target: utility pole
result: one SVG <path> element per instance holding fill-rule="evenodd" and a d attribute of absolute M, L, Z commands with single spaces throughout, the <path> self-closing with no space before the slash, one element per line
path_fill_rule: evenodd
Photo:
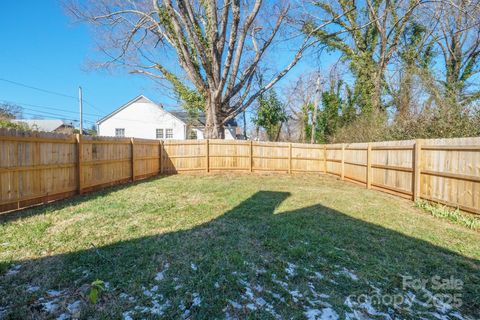
<path fill-rule="evenodd" d="M 316 97 L 315 96 L 313 115 L 312 121 L 311 138 L 311 142 L 309 143 L 314 144 L 315 142 L 316 127 L 317 117 L 317 111 L 319 103 L 320 97 L 320 76 L 318 76 L 316 85 L 316 89 L 315 93 Z"/>
<path fill-rule="evenodd" d="M 80 135 L 84 134 L 83 133 L 83 109 L 82 92 L 82 88 L 83 87 L 79 86 L 79 102 L 80 122 L 79 127 L 80 131 Z"/>
<path fill-rule="evenodd" d="M 246 110 L 244 110 L 243 113 L 243 135 L 245 140 L 247 140 L 247 125 L 246 114 Z"/>

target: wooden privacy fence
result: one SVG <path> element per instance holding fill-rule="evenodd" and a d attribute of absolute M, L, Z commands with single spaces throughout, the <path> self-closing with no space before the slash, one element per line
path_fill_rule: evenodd
<path fill-rule="evenodd" d="M 93 191 L 106 187 L 156 175 L 160 173 L 161 142 L 154 140 L 80 136 L 71 136 L 47 133 L 20 132 L 13 130 L 0 129 L 0 212 L 18 209 L 36 204 L 48 202 L 69 197 L 76 194 Z"/>
<path fill-rule="evenodd" d="M 396 141 L 367 143 L 317 145 L 306 144 L 216 140 L 202 140 L 168 141 L 121 138 L 58 135 L 45 133 L 29 133 L 0 129 L 0 212 L 18 209 L 32 205 L 69 197 L 75 194 L 97 190 L 109 186 L 145 178 L 163 173 L 168 174 L 183 172 L 246 172 L 323 173 L 335 175 L 344 180 L 413 200 L 425 199 L 480 214 L 480 138 L 439 139 Z"/>

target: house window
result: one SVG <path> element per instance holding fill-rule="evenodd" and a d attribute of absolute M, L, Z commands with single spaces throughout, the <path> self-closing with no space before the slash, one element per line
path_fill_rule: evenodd
<path fill-rule="evenodd" d="M 166 129 L 166 138 L 168 139 L 172 139 L 173 137 L 173 129 Z"/>
<path fill-rule="evenodd" d="M 125 129 L 123 128 L 116 128 L 115 131 L 115 136 L 118 137 L 125 137 Z"/>
<path fill-rule="evenodd" d="M 163 139 L 164 137 L 164 133 L 163 129 L 156 129 L 156 139 Z"/>

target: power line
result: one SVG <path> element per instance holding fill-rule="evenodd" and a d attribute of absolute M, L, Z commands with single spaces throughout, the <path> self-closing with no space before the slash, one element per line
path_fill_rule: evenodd
<path fill-rule="evenodd" d="M 8 100 L 0 100 L 1 101 L 5 103 L 17 104 L 23 107 L 24 106 L 36 107 L 40 108 L 53 110 L 70 113 L 78 114 L 78 111 L 76 111 L 64 110 L 59 107 L 48 106 L 42 105 L 31 104 L 27 103 L 19 102 Z M 85 115 L 89 115 L 98 117 L 102 117 L 102 115 L 90 113 L 84 113 L 86 112 L 82 113 Z"/>
<path fill-rule="evenodd" d="M 3 81 L 12 84 L 35 90 L 46 93 L 64 97 L 68 98 L 73 99 L 78 102 L 78 97 L 64 93 L 59 92 L 33 86 L 23 83 L 3 78 L 0 78 L 0 81 Z M 103 113 L 103 111 L 99 110 L 96 106 L 87 100 L 83 98 L 83 102 L 88 105 L 94 109 L 98 112 Z M 161 104 L 165 105 L 165 102 Z M 168 107 L 172 107 L 171 105 Z"/>
<path fill-rule="evenodd" d="M 52 113 L 47 111 L 41 111 L 41 115 L 42 114 L 48 115 L 50 116 L 54 116 L 63 117 L 67 119 L 67 117 L 71 117 L 69 116 L 66 117 L 65 115 L 56 113 Z M 40 111 L 34 109 L 24 108 L 30 111 L 36 112 L 40 112 Z M 79 121 L 77 118 L 75 121 Z M 30 113 L 32 112 L 28 112 Z M 37 115 L 39 115 L 38 113 Z"/>
<path fill-rule="evenodd" d="M 26 112 L 22 111 L 22 113 L 31 116 L 41 116 L 44 114 L 48 115 L 49 117 L 56 118 L 64 120 L 68 120 L 77 122 L 80 120 L 76 119 L 72 119 L 70 115 L 61 114 L 52 112 L 49 112 L 44 110 L 40 110 L 36 109 L 26 108 L 25 105 L 37 107 L 39 107 L 43 109 L 56 110 L 58 111 L 71 113 L 78 114 L 77 112 L 63 110 L 51 107 L 43 106 L 28 104 L 22 104 L 18 102 L 9 101 L 5 100 L 1 100 L 1 101 L 10 103 L 14 103 L 20 105 L 23 109 L 31 111 L 32 112 Z M 84 121 L 91 123 L 97 123 L 94 121 L 85 119 Z"/>
<path fill-rule="evenodd" d="M 83 103 L 90 106 L 90 107 L 98 112 L 102 112 L 101 113 L 103 112 L 97 108 L 97 107 L 92 104 L 87 100 L 83 99 Z"/>
<path fill-rule="evenodd" d="M 66 113 L 71 113 L 76 115 L 79 113 L 77 112 L 67 110 L 63 110 L 58 107 L 31 104 L 8 100 L 0 100 L 6 103 L 16 104 L 21 106 L 22 108 L 27 110 L 40 112 L 44 113 L 48 113 L 52 115 L 58 116 L 62 116 L 71 117 L 71 115 L 63 115 L 56 113 L 49 112 L 42 110 L 37 110 L 25 107 L 26 106 L 35 107 L 50 110 L 58 111 Z M 130 119 L 121 118 L 116 118 L 116 119 L 129 122 L 144 123 L 147 121 Z M 89 113 L 84 113 L 84 115 L 96 116 L 102 118 L 105 116 L 97 114 Z M 87 121 L 91 123 L 97 123 L 94 121 Z M 76 120 L 74 121 L 78 121 L 80 120 Z"/>
<path fill-rule="evenodd" d="M 28 110 L 31 112 L 26 112 L 22 111 L 22 113 L 26 115 L 36 117 L 34 116 L 39 116 L 46 115 L 50 118 L 73 121 L 77 122 L 80 120 L 76 119 L 71 119 L 72 115 L 61 114 L 59 113 L 50 112 L 43 110 L 34 109 L 25 107 L 25 105 L 42 108 L 43 109 L 58 111 L 63 112 L 72 113 L 76 115 L 79 113 L 77 112 L 70 111 L 44 106 L 35 105 L 27 104 L 22 104 L 18 102 L 8 101 L 4 100 L 0 100 L 4 102 L 14 103 L 20 105 L 22 108 L 22 110 Z M 92 124 L 96 124 L 96 121 L 89 120 L 84 118 L 84 122 L 87 122 Z"/>
<path fill-rule="evenodd" d="M 72 122 L 78 122 L 78 120 L 74 119 L 69 119 L 64 117 L 50 116 L 48 117 L 52 119 L 67 121 Z M 25 114 L 29 116 L 34 116 L 32 117 L 39 116 L 39 114 L 31 113 L 26 112 Z M 13 119 L 21 122 L 23 122 L 20 120 L 29 120 L 27 119 Z M 43 120 L 41 119 L 30 119 L 33 120 Z"/>
<path fill-rule="evenodd" d="M 76 99 L 78 98 L 67 94 L 66 94 L 53 91 L 32 86 L 18 82 L 2 78 L 0 78 L 0 81 L 2 81 L 20 86 L 31 89 L 59 96 Z"/>
<path fill-rule="evenodd" d="M 75 122 L 79 122 L 79 120 L 77 119 L 65 117 L 64 115 L 57 114 L 45 112 L 42 112 L 41 114 L 34 112 L 28 111 L 30 112 L 23 112 L 24 115 L 35 117 L 42 117 L 43 115 L 47 115 L 49 118 L 62 120 L 66 120 Z M 84 119 L 85 122 L 88 122 L 94 124 L 96 123 L 93 121 Z M 29 119 L 15 119 L 18 120 L 31 120 Z M 41 119 L 30 119 L 33 120 L 43 120 Z M 32 110 L 35 111 L 37 110 Z"/>
<path fill-rule="evenodd" d="M 3 78 L 0 78 L 0 81 L 3 81 L 12 84 L 38 91 L 50 94 L 68 98 L 77 100 L 79 98 L 72 95 L 67 94 L 54 91 L 37 87 L 26 84 L 11 80 Z M 87 100 L 83 100 L 85 104 L 89 105 L 91 107 L 96 110 L 96 111 L 101 112 L 98 108 L 88 101 Z"/>
<path fill-rule="evenodd" d="M 3 78 L 0 78 L 0 81 L 3 81 L 12 84 L 38 91 L 50 94 L 68 98 L 73 99 L 76 101 L 78 100 L 78 97 L 71 95 L 47 89 L 45 89 L 19 82 Z M 2 101 L 6 102 L 15 103 L 21 105 L 25 105 L 33 107 L 37 107 L 41 108 L 54 110 L 64 112 L 73 113 L 77 114 L 78 113 L 53 107 L 36 105 L 4 100 Z M 103 112 L 94 105 L 87 100 L 83 99 L 83 102 L 91 107 L 102 114 Z M 118 120 L 145 123 L 145 121 L 138 120 L 126 119 L 117 118 Z M 83 114 L 102 118 L 105 116 L 99 114 L 89 113 L 85 113 Z M 171 108 L 173 109 L 169 111 L 179 110 L 181 109 Z"/>

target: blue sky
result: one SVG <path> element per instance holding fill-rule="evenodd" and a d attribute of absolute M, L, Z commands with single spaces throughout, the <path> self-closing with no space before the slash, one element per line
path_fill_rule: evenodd
<path fill-rule="evenodd" d="M 59 2 L 51 0 L 43 1 L 28 1 L 12 1 L 4 2 L 0 11 L 0 28 L 2 35 L 0 46 L 1 57 L 0 62 L 0 78 L 76 97 L 78 93 L 78 86 L 82 85 L 85 100 L 89 102 L 84 109 L 86 122 L 83 126 L 88 127 L 97 119 L 141 93 L 161 102 L 161 95 L 151 82 L 139 76 L 133 76 L 125 73 L 111 74 L 105 71 L 85 71 L 87 58 L 96 57 L 95 45 L 86 25 L 73 24 L 70 18 L 66 16 Z M 0 99 L 17 103 L 50 107 L 46 108 L 24 105 L 24 115 L 30 118 L 40 114 L 43 118 L 55 117 L 77 119 L 78 102 L 74 99 L 46 93 L 12 84 L 4 81 L 0 81 Z"/>
<path fill-rule="evenodd" d="M 78 103 L 75 98 L 78 94 L 78 86 L 83 86 L 84 98 L 87 102 L 84 106 L 85 118 L 84 126 L 89 127 L 100 117 L 107 114 L 139 94 L 143 94 L 155 101 L 164 103 L 168 107 L 176 107 L 176 102 L 166 98 L 162 92 L 151 80 L 122 71 L 117 71 L 113 74 L 103 70 L 88 70 L 86 63 L 88 59 L 102 59 L 101 53 L 96 52 L 94 40 L 86 25 L 72 23 L 58 1 L 50 0 L 39 1 L 29 0 L 25 1 L 4 1 L 0 13 L 0 28 L 2 36 L 0 40 L 0 102 L 9 101 L 23 106 L 25 118 L 34 118 L 39 116 L 46 118 L 78 119 Z M 71 96 L 73 98 L 51 94 L 14 84 L 5 80 L 11 81 Z M 289 77 L 293 77 L 314 67 L 302 62 Z"/>

